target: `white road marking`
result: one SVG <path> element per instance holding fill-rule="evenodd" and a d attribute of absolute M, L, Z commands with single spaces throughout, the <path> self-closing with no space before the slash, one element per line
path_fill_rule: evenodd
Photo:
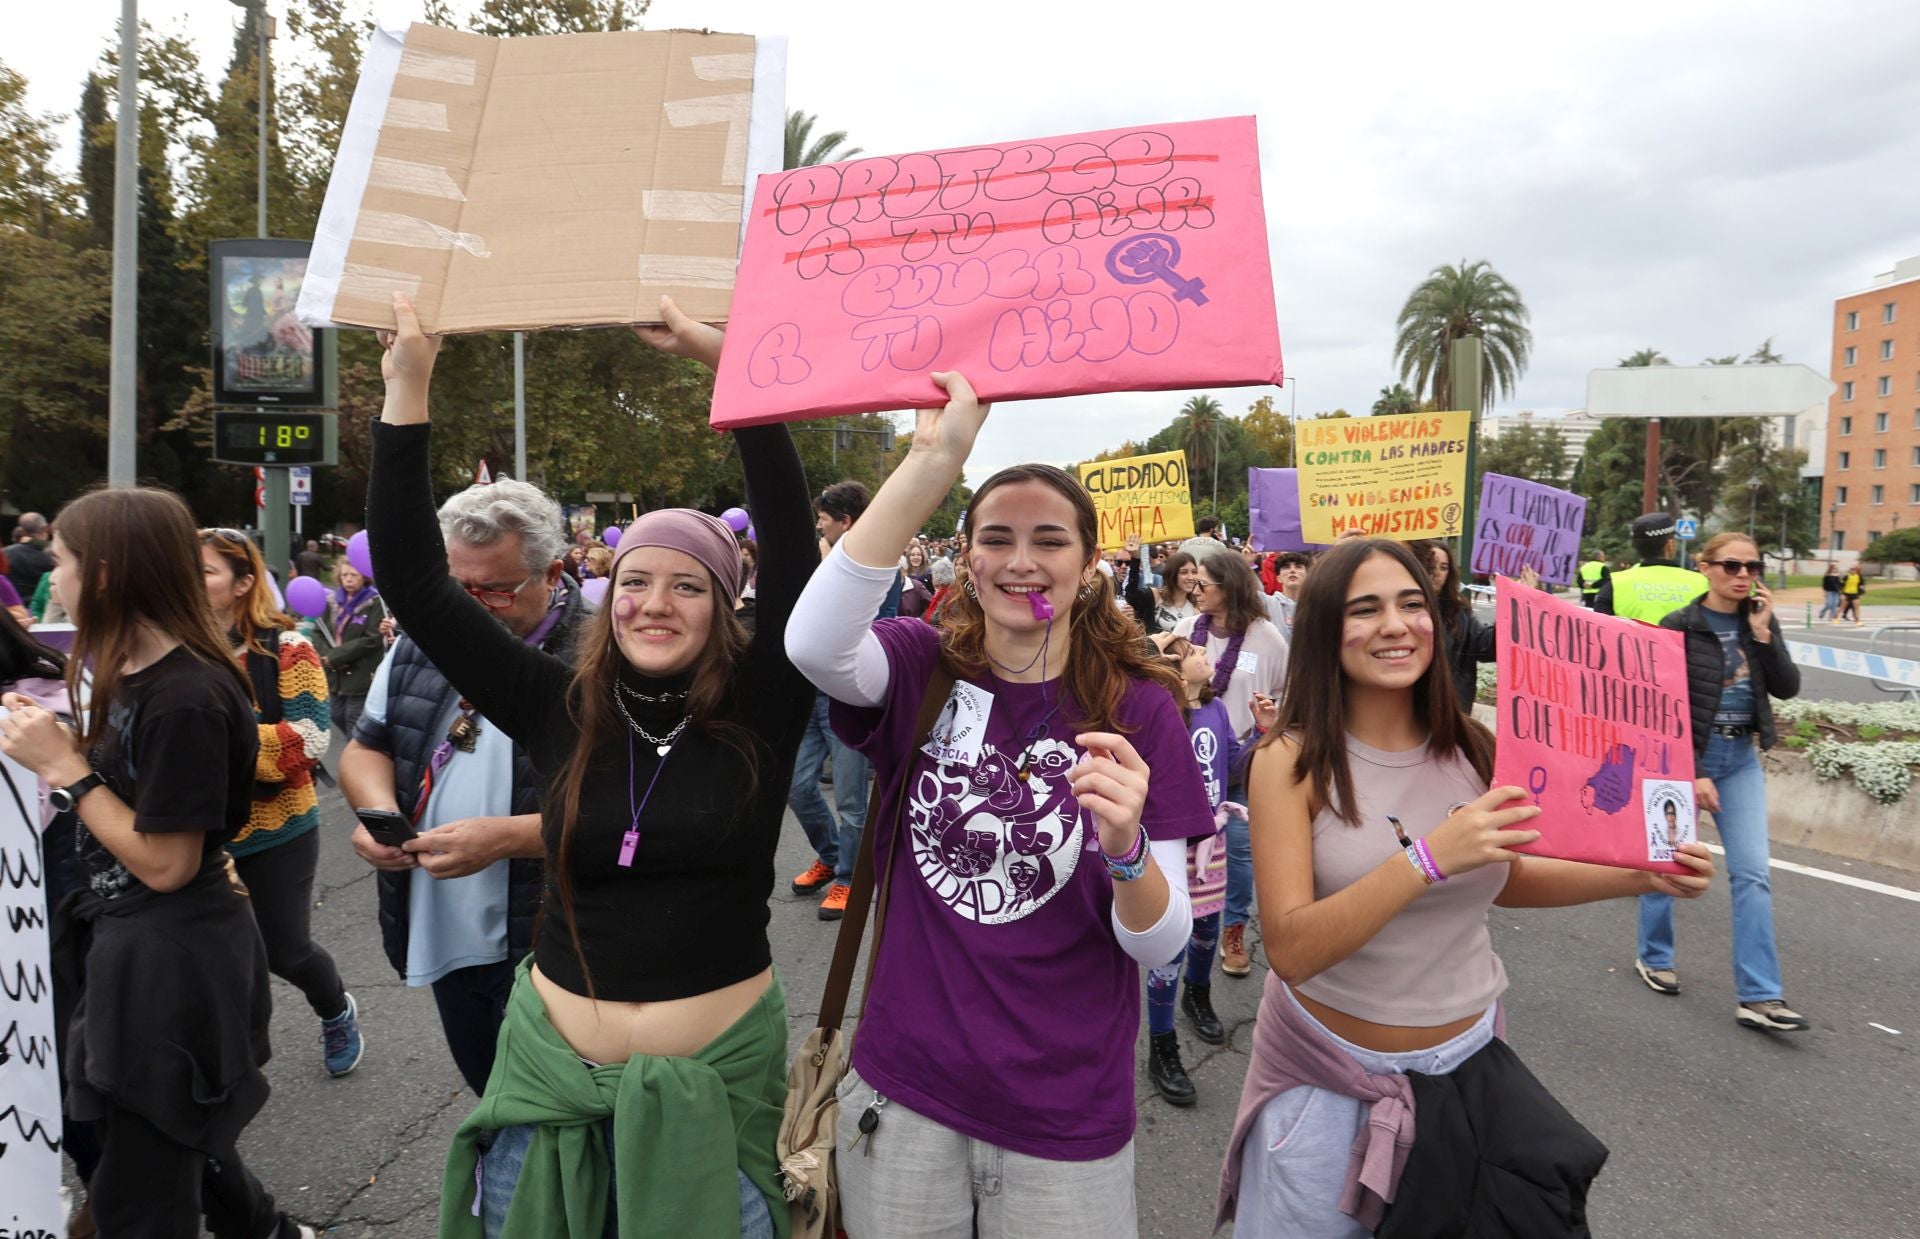
<path fill-rule="evenodd" d="M 1772 857 L 1769 862 L 1772 867 L 1902 899 L 1920 904 L 1920 891 L 1914 891 L 1853 876 L 1803 865 Z M 1716 854 L 1725 855 L 1724 847 L 1714 844 L 1708 844 L 1709 849 Z"/>
<path fill-rule="evenodd" d="M 1875 1022 L 1869 1022 L 1869 1026 L 1893 1035 L 1902 1035 L 1900 1031 Z"/>

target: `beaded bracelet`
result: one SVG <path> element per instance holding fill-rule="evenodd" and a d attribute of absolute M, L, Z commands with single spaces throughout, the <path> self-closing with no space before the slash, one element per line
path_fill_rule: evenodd
<path fill-rule="evenodd" d="M 1138 830 L 1135 842 L 1126 854 L 1117 858 L 1102 854 L 1113 880 L 1123 882 L 1137 880 L 1145 874 L 1148 857 L 1148 837 L 1145 829 L 1142 825 Z"/>

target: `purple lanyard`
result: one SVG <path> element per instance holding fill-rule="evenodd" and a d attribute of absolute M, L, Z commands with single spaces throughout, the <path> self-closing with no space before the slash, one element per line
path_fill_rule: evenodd
<path fill-rule="evenodd" d="M 431 753 L 418 798 L 409 820 L 417 824 L 424 812 L 438 774 L 447 765 L 455 751 L 454 741 L 449 737 L 442 740 Z M 564 594 L 560 594 L 560 601 L 556 601 L 536 628 L 523 639 L 525 643 L 536 648 L 554 629 L 564 612 Z M 460 704 L 463 713 L 471 717 L 473 712 L 463 699 Z"/>
<path fill-rule="evenodd" d="M 634 801 L 636 753 L 631 729 L 628 734 L 629 746 L 629 801 L 632 818 L 629 830 L 624 834 L 617 861 L 620 867 L 631 867 L 641 836 L 638 824 L 663 769 L 677 743 L 677 737 L 662 755 L 645 791 L 636 806 Z"/>

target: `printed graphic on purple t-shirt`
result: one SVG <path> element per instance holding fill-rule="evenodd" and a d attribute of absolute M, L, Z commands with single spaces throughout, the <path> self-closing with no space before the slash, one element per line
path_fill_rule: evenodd
<path fill-rule="evenodd" d="M 1140 968 L 1120 947 L 1111 924 L 1113 882 L 1099 856 L 1098 824 L 1075 801 L 1065 776 L 1084 756 L 1073 744 L 1077 709 L 1057 696 L 1064 684 L 1013 684 L 987 675 L 956 687 L 967 700 L 942 714 L 928 745 L 944 756 L 964 751 L 973 761 L 941 760 L 914 745 L 920 698 L 938 655 L 938 633 L 921 622 L 894 620 L 874 625 L 892 669 L 887 704 L 875 710 L 833 704 L 832 724 L 842 739 L 871 758 L 882 788 L 899 787 L 903 762 L 913 763 L 900 819 L 890 790 L 873 823 L 876 866 L 890 884 L 885 938 L 854 1044 L 855 1067 L 878 1092 L 963 1134 L 1039 1158 L 1085 1161 L 1114 1154 L 1131 1138 L 1134 1124 L 1134 1046 L 1139 1020 Z M 1153 773 L 1143 825 L 1154 841 L 1211 836 L 1215 828 L 1186 730 L 1170 694 L 1144 681 L 1128 689 L 1117 715 Z M 1023 737 L 1044 721 L 1044 731 L 1030 744 Z"/>

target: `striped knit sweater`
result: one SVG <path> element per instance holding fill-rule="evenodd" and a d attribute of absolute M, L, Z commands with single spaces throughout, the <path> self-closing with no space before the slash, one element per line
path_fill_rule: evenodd
<path fill-rule="evenodd" d="M 278 643 L 280 722 L 260 724 L 254 795 L 249 820 L 228 845 L 231 855 L 242 857 L 291 840 L 315 828 L 321 819 L 311 771 L 328 749 L 330 738 L 328 695 L 323 661 L 313 645 L 296 631 L 280 632 Z"/>

